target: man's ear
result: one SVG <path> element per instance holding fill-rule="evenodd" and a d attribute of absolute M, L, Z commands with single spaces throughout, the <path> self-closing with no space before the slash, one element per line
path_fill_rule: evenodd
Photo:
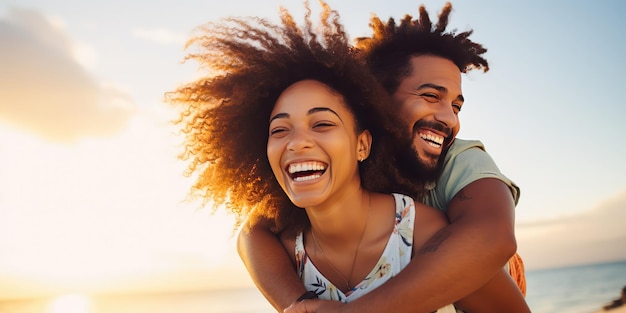
<path fill-rule="evenodd" d="M 372 140 L 372 136 L 368 129 L 363 131 L 357 137 L 357 159 L 361 162 L 369 157 L 369 156 L 371 152 Z"/>

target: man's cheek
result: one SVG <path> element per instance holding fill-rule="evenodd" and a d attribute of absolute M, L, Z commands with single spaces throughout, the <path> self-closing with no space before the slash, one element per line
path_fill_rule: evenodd
<path fill-rule="evenodd" d="M 453 126 L 452 132 L 452 136 L 454 139 L 460 130 L 460 120 L 457 120 L 457 123 L 454 128 Z"/>

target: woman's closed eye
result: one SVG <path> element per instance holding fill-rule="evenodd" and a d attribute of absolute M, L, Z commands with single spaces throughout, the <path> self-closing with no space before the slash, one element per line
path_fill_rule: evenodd
<path fill-rule="evenodd" d="M 273 137 L 280 137 L 285 135 L 288 131 L 289 130 L 285 127 L 274 127 L 276 128 L 271 128 L 269 134 Z"/>
<path fill-rule="evenodd" d="M 321 122 L 316 122 L 313 126 L 314 129 L 319 130 L 325 130 L 332 127 L 336 125 L 335 123 L 328 121 L 319 121 Z"/>

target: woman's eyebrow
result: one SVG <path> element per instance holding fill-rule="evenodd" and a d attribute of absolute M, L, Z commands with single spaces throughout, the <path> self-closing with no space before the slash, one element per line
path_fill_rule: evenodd
<path fill-rule="evenodd" d="M 315 107 L 310 109 L 307 113 L 307 115 L 310 115 L 319 112 L 330 112 L 337 116 L 341 121 L 343 124 L 343 121 L 337 112 L 327 107 Z M 270 123 L 274 120 L 282 118 L 288 118 L 291 116 L 287 113 L 278 113 L 271 117 L 269 121 Z"/>
<path fill-rule="evenodd" d="M 273 120 L 281 118 L 289 118 L 290 115 L 287 113 L 277 113 L 277 114 L 271 117 L 269 121 L 271 123 Z"/>
<path fill-rule="evenodd" d="M 314 113 L 321 112 L 330 112 L 337 116 L 343 124 L 343 121 L 337 112 L 327 107 L 315 107 L 311 109 L 308 112 L 309 115 Z"/>

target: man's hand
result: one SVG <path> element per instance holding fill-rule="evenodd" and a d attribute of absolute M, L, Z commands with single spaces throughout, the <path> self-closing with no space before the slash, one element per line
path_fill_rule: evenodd
<path fill-rule="evenodd" d="M 310 299 L 294 303 L 283 311 L 285 313 L 323 313 L 338 313 L 342 312 L 348 307 L 345 303 L 337 301 L 325 300 L 316 300 Z"/>
<path fill-rule="evenodd" d="M 304 300 L 302 301 L 296 302 L 294 303 L 283 311 L 285 313 L 315 313 L 319 307 L 320 303 L 323 300 Z"/>
<path fill-rule="evenodd" d="M 282 311 L 297 299 L 299 295 L 306 291 L 296 272 L 291 260 L 292 258 L 285 249 L 276 235 L 270 231 L 270 227 L 266 224 L 259 223 L 253 226 L 249 231 L 243 230 L 239 233 L 237 245 L 239 255 L 249 272 L 251 277 L 261 292 L 278 312 Z"/>

